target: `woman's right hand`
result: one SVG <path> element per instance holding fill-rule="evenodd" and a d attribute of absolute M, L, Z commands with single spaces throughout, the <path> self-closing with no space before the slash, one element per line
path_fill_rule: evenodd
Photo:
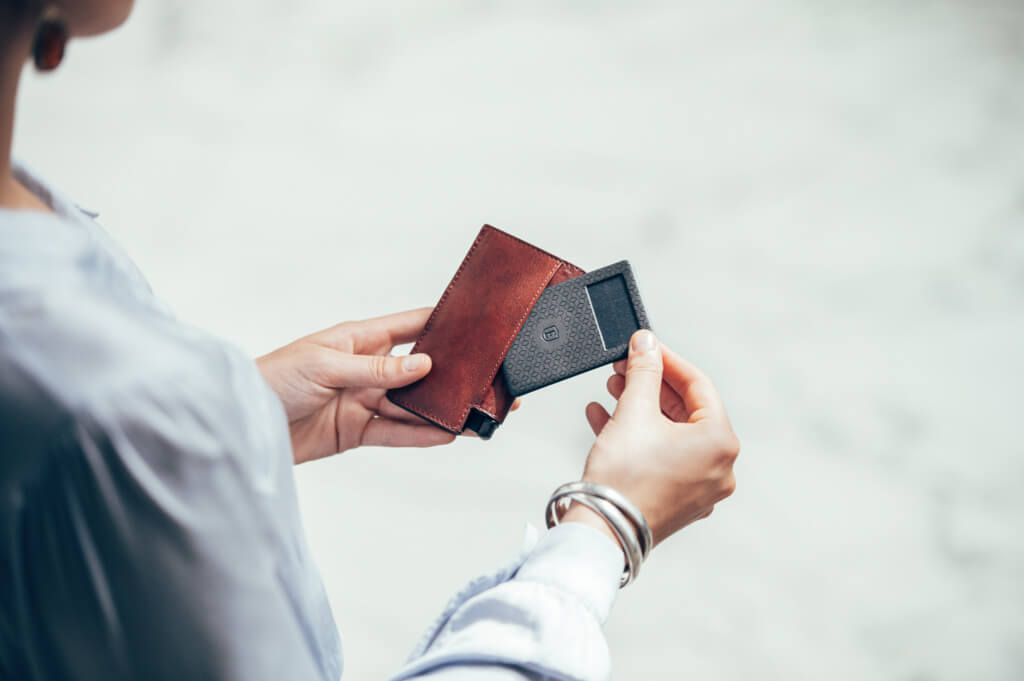
<path fill-rule="evenodd" d="M 615 363 L 615 373 L 608 380 L 608 391 L 619 401 L 612 416 L 598 403 L 589 403 L 585 413 L 597 437 L 587 459 L 582 480 L 609 486 L 624 494 L 642 511 L 651 529 L 656 544 L 691 523 L 711 514 L 715 504 L 732 494 L 736 485 L 732 467 L 740 448 L 717 390 L 705 374 L 693 365 L 660 344 L 652 332 L 641 330 L 632 336 L 627 360 Z M 587 523 L 615 538 L 606 524 L 588 509 L 575 503 L 563 520 Z"/>

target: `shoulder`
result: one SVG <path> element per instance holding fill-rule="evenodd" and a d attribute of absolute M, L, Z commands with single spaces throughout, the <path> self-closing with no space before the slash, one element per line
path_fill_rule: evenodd
<path fill-rule="evenodd" d="M 170 323 L 149 311 L 118 298 L 117 292 L 96 289 L 87 282 L 63 282 L 4 290 L 0 313 L 0 356 L 5 363 L 17 368 L 24 380 L 33 382 L 56 403 L 71 411 L 106 400 L 122 400 L 137 388 L 168 380 L 172 375 L 184 380 L 198 372 L 187 370 L 202 361 L 209 362 L 209 354 L 203 343 L 191 342 Z"/>
<path fill-rule="evenodd" d="M 232 346 L 150 308 L 90 286 L 49 285 L 29 288 L 0 297 L 0 386 L 0 433 L 18 428 L 22 438 L 45 435 L 54 427 L 77 427 L 101 438 L 115 434 L 146 456 L 169 452 L 192 459 L 224 457 L 247 447 L 265 450 L 281 446 L 287 435 L 283 414 L 279 414 L 280 426 L 265 415 L 282 409 L 250 360 Z"/>

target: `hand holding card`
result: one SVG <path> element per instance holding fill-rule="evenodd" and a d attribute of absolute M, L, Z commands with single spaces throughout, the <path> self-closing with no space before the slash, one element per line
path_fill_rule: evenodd
<path fill-rule="evenodd" d="M 412 352 L 430 354 L 434 368 L 425 378 L 409 386 L 388 391 L 387 396 L 395 404 L 457 435 L 468 428 L 487 440 L 507 416 L 514 397 L 625 357 L 630 335 L 639 328 L 650 328 L 630 265 L 626 260 L 588 274 L 575 266 L 498 229 L 484 225 L 413 346 Z"/>

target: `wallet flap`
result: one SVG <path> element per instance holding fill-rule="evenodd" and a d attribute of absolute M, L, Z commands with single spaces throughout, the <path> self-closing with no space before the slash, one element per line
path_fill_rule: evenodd
<path fill-rule="evenodd" d="M 462 433 L 471 410 L 475 409 L 498 423 L 502 422 L 513 401 L 499 369 L 509 348 L 540 295 L 547 286 L 584 273 L 579 268 L 489 225 L 484 225 L 428 320 L 412 351 L 428 353 L 432 359 L 432 370 L 425 378 L 409 386 L 388 391 L 387 396 L 392 402 L 454 433 Z"/>

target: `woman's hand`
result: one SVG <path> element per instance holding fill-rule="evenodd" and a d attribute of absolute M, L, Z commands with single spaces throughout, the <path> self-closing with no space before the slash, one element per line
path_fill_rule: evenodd
<path fill-rule="evenodd" d="M 413 341 L 420 334 L 432 308 L 422 308 L 368 320 L 343 323 L 298 340 L 256 360 L 261 373 L 283 402 L 289 423 L 295 462 L 302 463 L 363 445 L 422 447 L 451 443 L 455 436 L 392 404 L 385 396 L 386 389 L 407 385 L 427 375 L 432 367 L 430 357 L 424 353 L 395 358 L 389 355 L 394 346 Z"/>
<path fill-rule="evenodd" d="M 706 374 L 659 343 L 651 331 L 638 331 L 631 339 L 628 359 L 615 363 L 615 373 L 608 379 L 608 391 L 619 401 L 611 417 L 597 402 L 588 405 L 585 413 L 597 437 L 586 462 L 583 480 L 610 486 L 627 496 L 642 511 L 649 524 L 656 544 L 690 523 L 710 515 L 716 503 L 731 495 L 735 487 L 733 465 L 740 448 L 719 395 Z M 615 538 L 603 520 L 577 503 L 566 514 L 565 520 L 587 523 Z"/>

